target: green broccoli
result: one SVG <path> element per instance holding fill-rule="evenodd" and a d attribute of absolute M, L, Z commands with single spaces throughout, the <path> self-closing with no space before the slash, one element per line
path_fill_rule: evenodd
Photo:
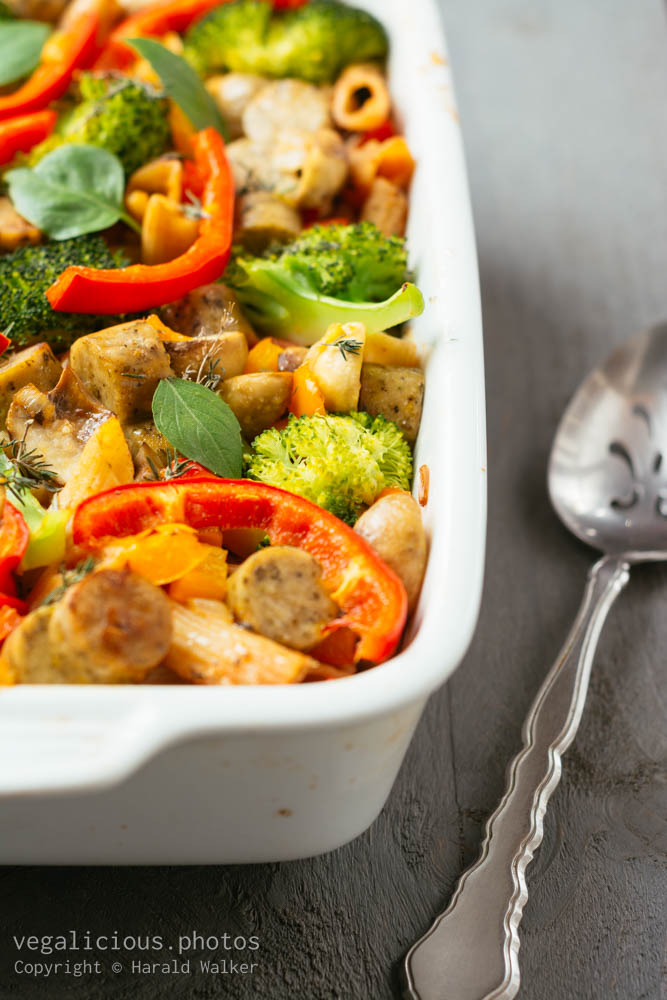
<path fill-rule="evenodd" d="M 405 281 L 410 280 L 405 240 L 395 236 L 385 237 L 374 223 L 365 222 L 352 225 L 339 224 L 323 226 L 313 226 L 292 242 L 279 248 L 285 265 L 292 273 L 303 275 L 309 282 L 314 281 L 320 294 L 355 301 L 381 301 L 392 295 Z"/>
<path fill-rule="evenodd" d="M 383 489 L 392 485 L 409 490 L 412 476 L 412 457 L 410 448 L 396 425 L 382 416 L 372 417 L 366 412 L 339 415 L 291 417 L 284 430 L 268 429 L 254 439 L 251 456 L 247 465 L 247 476 L 301 495 L 329 511 L 347 523 L 354 524 L 362 509 L 373 502 Z"/>
<path fill-rule="evenodd" d="M 385 59 L 388 51 L 388 40 L 382 25 L 367 12 L 350 7 L 336 0 L 313 0 L 304 7 L 277 13 L 269 0 L 234 0 L 217 8 L 191 28 L 186 37 L 184 55 L 202 75 L 223 70 L 254 73 L 270 77 L 294 77 L 318 84 L 332 82 L 344 67 L 351 63 Z"/>
<path fill-rule="evenodd" d="M 55 132 L 31 151 L 27 161 L 32 166 L 54 149 L 66 143 L 78 143 L 102 147 L 119 158 L 127 175 L 164 152 L 169 142 L 168 103 L 165 97 L 147 85 L 133 79 L 87 74 L 81 77 L 79 87 L 82 101 L 61 116 Z"/>
<path fill-rule="evenodd" d="M 396 237 L 385 237 L 371 222 L 352 225 L 314 226 L 291 244 L 270 247 L 262 256 L 253 256 L 237 246 L 225 275 L 225 282 L 234 289 L 250 321 L 263 333 L 293 340 L 309 346 L 321 337 L 331 323 L 363 322 L 369 332 L 386 330 L 420 314 L 424 307 L 423 297 L 415 285 L 411 284 L 404 241 Z"/>
<path fill-rule="evenodd" d="M 113 318 L 56 312 L 51 307 L 45 295 L 46 290 L 69 265 L 77 265 L 104 268 L 125 266 L 129 262 L 119 253 L 112 253 L 100 235 L 92 234 L 60 241 L 51 241 L 40 245 L 22 247 L 11 253 L 0 256 L 0 330 L 8 330 L 14 347 L 19 348 L 44 338 L 57 348 L 65 348 L 78 335 L 111 325 Z"/>

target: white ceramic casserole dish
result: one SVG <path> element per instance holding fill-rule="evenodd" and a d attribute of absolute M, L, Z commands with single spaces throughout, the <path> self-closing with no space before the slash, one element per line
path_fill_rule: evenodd
<path fill-rule="evenodd" d="M 446 680 L 463 657 L 475 626 L 483 576 L 486 501 L 484 385 L 481 320 L 474 240 L 460 134 L 436 0 L 358 0 L 361 5 L 380 18 L 391 34 L 391 89 L 418 165 L 412 189 L 409 243 L 428 308 L 413 328 L 427 363 L 426 399 L 415 464 L 430 468 L 430 494 L 425 516 L 432 549 L 420 603 L 402 652 L 390 662 L 348 679 L 289 687 L 20 686 L 0 693 L 0 862 L 18 864 L 161 864 L 266 862 L 300 858 L 334 849 L 358 835 L 375 819 L 386 800 L 429 694 Z"/>

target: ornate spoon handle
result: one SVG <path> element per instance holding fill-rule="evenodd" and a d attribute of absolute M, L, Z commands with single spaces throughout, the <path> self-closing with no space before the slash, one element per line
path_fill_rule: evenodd
<path fill-rule="evenodd" d="M 523 747 L 509 767 L 506 792 L 488 823 L 480 859 L 462 877 L 447 910 L 439 916 L 425 936 L 412 947 L 405 960 L 406 996 L 418 1000 L 512 1000 L 520 986 L 518 926 L 528 897 L 524 873 L 543 837 L 543 820 L 548 801 L 561 776 L 561 757 L 576 735 L 585 700 L 592 661 L 603 623 L 612 604 L 629 579 L 629 564 L 621 557 L 605 556 L 592 567 L 580 610 L 564 646 L 535 698 L 523 727 Z"/>

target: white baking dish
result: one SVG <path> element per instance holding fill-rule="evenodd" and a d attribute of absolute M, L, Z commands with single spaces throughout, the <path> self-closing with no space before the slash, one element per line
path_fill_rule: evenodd
<path fill-rule="evenodd" d="M 430 466 L 430 500 L 424 513 L 431 538 L 431 555 L 422 597 L 403 652 L 386 664 L 346 680 L 281 688 L 23 686 L 4 690 L 0 696 L 0 862 L 7 863 L 117 864 L 228 863 L 295 859 L 330 850 L 360 834 L 377 816 L 387 797 L 429 694 L 446 680 L 460 661 L 473 634 L 482 583 L 486 506 L 484 390 L 481 322 L 474 240 L 459 127 L 435 0 L 365 0 L 360 4 L 382 19 L 392 38 L 391 76 L 393 93 L 419 165 L 413 187 L 409 240 L 428 308 L 414 328 L 427 358 L 427 392 L 416 463 Z"/>

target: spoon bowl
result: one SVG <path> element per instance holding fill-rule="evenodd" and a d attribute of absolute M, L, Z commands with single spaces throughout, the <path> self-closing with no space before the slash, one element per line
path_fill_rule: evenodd
<path fill-rule="evenodd" d="M 667 323 L 662 323 L 629 339 L 584 380 L 565 411 L 554 440 L 548 471 L 548 489 L 553 506 L 565 525 L 583 541 L 609 554 L 623 555 L 628 562 L 667 559 Z"/>

